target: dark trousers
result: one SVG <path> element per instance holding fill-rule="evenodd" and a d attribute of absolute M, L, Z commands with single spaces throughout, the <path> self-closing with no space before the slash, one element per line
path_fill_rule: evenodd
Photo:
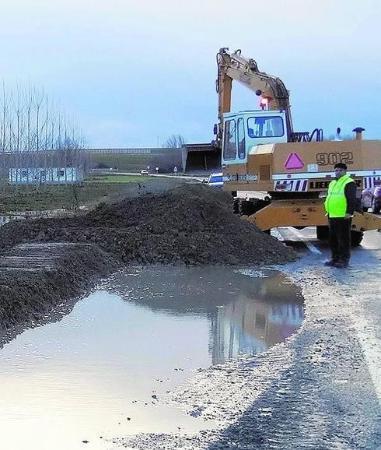
<path fill-rule="evenodd" d="M 339 261 L 348 262 L 350 258 L 351 244 L 351 219 L 337 218 L 329 218 L 329 244 L 331 249 L 332 255 L 332 260 Z"/>

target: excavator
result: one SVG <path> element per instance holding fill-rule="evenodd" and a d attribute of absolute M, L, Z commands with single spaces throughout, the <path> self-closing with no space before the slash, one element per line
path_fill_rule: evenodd
<path fill-rule="evenodd" d="M 235 199 L 235 210 L 266 233 L 277 227 L 294 227 L 298 229 L 315 225 L 318 239 L 326 239 L 328 235 L 328 224 L 323 205 L 329 183 L 334 177 L 334 164 L 341 162 L 348 166 L 348 173 L 357 183 L 359 197 L 363 188 L 379 184 L 381 180 L 381 140 L 363 140 L 363 127 L 354 128 L 354 140 L 323 140 L 323 129 L 317 128 L 310 132 L 295 132 L 293 128 L 289 94 L 282 80 L 259 70 L 256 61 L 243 57 L 240 50 L 230 52 L 228 48 L 221 48 L 217 55 L 218 75 L 216 85 L 218 96 L 218 123 L 215 127 L 216 147 L 221 149 L 221 158 L 223 173 L 223 189 L 231 192 Z M 352 246 L 360 245 L 365 230 L 381 229 L 381 216 L 370 212 L 363 212 L 359 207 L 359 212 L 355 212 L 352 222 Z M 258 110 L 231 112 L 232 82 L 237 81 L 255 93 L 259 100 Z M 237 192 L 245 193 L 244 199 Z"/>

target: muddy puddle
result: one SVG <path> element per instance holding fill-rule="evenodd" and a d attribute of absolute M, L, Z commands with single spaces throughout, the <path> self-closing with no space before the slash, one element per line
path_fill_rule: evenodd
<path fill-rule="evenodd" d="M 242 354 L 254 355 L 287 338 L 299 327 L 303 319 L 302 295 L 280 274 L 273 271 L 258 272 L 219 267 L 206 268 L 134 267 L 115 274 L 103 283 L 90 295 L 76 304 L 72 312 L 59 322 L 26 331 L 0 350 L 0 448 L 19 450 L 51 450 L 100 449 L 113 448 L 112 438 L 140 432 L 156 432 L 197 431 L 212 426 L 200 418 L 188 416 L 176 407 L 166 402 L 165 398 L 198 369 L 221 363 Z"/>
<path fill-rule="evenodd" d="M 14 215 L 16 216 L 10 215 L 0 215 L 0 226 L 1 226 L 13 220 L 17 220 L 21 218 L 21 216 Z"/>

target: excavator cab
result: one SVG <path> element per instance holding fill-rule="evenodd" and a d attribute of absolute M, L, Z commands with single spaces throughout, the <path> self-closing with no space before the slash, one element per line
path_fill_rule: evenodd
<path fill-rule="evenodd" d="M 286 143 L 288 134 L 285 111 L 269 110 L 254 110 L 235 113 L 225 113 L 223 117 L 223 131 L 224 129 L 222 144 L 222 164 L 226 166 L 229 165 L 246 162 L 249 154 L 254 153 L 259 145 L 267 144 Z"/>

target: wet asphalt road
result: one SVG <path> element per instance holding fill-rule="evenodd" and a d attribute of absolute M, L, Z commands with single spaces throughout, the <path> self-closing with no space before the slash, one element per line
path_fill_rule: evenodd
<path fill-rule="evenodd" d="M 326 268 L 323 263 L 329 256 L 328 247 L 315 239 L 312 231 L 307 229 L 293 238 L 287 235 L 287 230 L 279 230 L 286 240 L 295 239 L 293 246 L 303 256 L 296 262 L 279 268 L 302 288 L 305 299 L 305 322 L 297 334 L 262 355 L 214 367 L 200 372 L 172 397 L 173 401 L 187 409 L 189 413 L 203 418 L 219 421 L 220 430 L 208 431 L 193 436 L 175 435 L 141 435 L 128 439 L 115 439 L 111 448 L 168 449 L 328 449 L 381 449 L 381 286 L 379 281 L 381 274 L 381 233 L 368 231 L 361 247 L 354 249 L 349 269 Z M 302 244 L 305 239 L 309 245 Z"/>

